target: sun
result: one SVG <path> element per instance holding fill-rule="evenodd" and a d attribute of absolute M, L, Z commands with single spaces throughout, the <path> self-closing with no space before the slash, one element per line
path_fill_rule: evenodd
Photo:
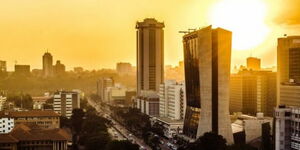
<path fill-rule="evenodd" d="M 210 21 L 214 27 L 221 27 L 233 31 L 233 41 L 232 45 L 234 50 L 247 50 L 255 48 L 265 40 L 269 30 L 265 22 L 266 12 L 266 4 L 261 0 L 223 0 L 213 6 L 210 13 Z"/>

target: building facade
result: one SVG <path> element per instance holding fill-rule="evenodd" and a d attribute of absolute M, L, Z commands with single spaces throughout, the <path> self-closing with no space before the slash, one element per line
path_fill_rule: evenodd
<path fill-rule="evenodd" d="M 57 60 L 55 65 L 53 67 L 53 74 L 56 75 L 60 75 L 64 74 L 66 69 L 65 70 L 65 65 L 63 64 L 61 64 L 60 60 Z"/>
<path fill-rule="evenodd" d="M 288 106 L 295 106 L 299 107 L 300 105 L 300 97 L 299 93 L 300 85 L 300 36 L 288 36 L 286 37 L 278 38 L 277 53 L 277 68 L 278 72 L 277 85 L 277 91 L 279 100 L 279 104 L 287 105 Z M 292 93 L 292 91 L 296 92 L 297 93 Z M 288 95 L 291 94 L 293 95 Z"/>
<path fill-rule="evenodd" d="M 275 150 L 300 150 L 300 107 L 287 107 L 283 105 L 280 105 L 279 107 L 275 109 Z"/>
<path fill-rule="evenodd" d="M 43 71 L 44 77 L 49 77 L 53 75 L 53 56 L 48 52 L 46 52 L 43 56 Z"/>
<path fill-rule="evenodd" d="M 230 78 L 230 112 L 232 113 L 236 112 L 240 112 L 251 115 L 255 115 L 260 112 L 264 113 L 267 116 L 273 116 L 273 111 L 276 106 L 277 102 L 276 91 L 277 90 L 276 85 L 276 72 L 266 71 L 243 70 L 236 74 L 232 74 Z"/>
<path fill-rule="evenodd" d="M 176 81 L 172 80 L 168 80 L 166 81 L 160 85 L 159 96 L 159 103 L 160 103 L 159 107 L 159 111 L 160 117 L 164 117 L 168 118 L 172 120 L 181 120 L 184 118 L 185 108 L 185 100 L 186 102 L 185 95 L 185 88 L 183 83 L 177 83 Z"/>
<path fill-rule="evenodd" d="M 97 82 L 97 91 L 98 97 L 99 95 L 101 99 L 104 103 L 106 100 L 105 95 L 105 91 L 106 91 L 108 87 L 114 87 L 114 80 L 111 78 L 100 78 Z"/>
<path fill-rule="evenodd" d="M 71 117 L 73 109 L 78 108 L 80 108 L 80 93 L 72 91 L 58 91 L 54 93 L 54 98 L 53 107 L 54 111 L 62 116 L 69 118 Z"/>
<path fill-rule="evenodd" d="M 0 74 L 2 72 L 6 72 L 7 70 L 6 61 L 4 61 L 0 60 Z"/>
<path fill-rule="evenodd" d="M 164 27 L 164 23 L 158 21 L 152 18 L 147 18 L 142 22 L 137 22 L 136 26 L 137 32 L 136 30 L 137 38 L 137 94 L 139 95 L 142 90 L 148 90 L 159 91 L 159 86 L 164 80 L 164 33 L 163 29 Z"/>
<path fill-rule="evenodd" d="M 157 93 L 153 91 L 141 91 L 141 93 L 140 95 L 136 97 L 135 102 L 136 103 L 135 105 L 138 110 L 139 108 L 141 112 L 147 115 L 152 116 L 159 116 L 159 97 Z"/>
<path fill-rule="evenodd" d="M 3 134 L 11 132 L 14 127 L 14 119 L 9 116 L 8 116 L 4 114 L 2 113 L 4 112 L 0 112 L 0 134 Z"/>
<path fill-rule="evenodd" d="M 250 70 L 260 70 L 261 68 L 261 60 L 258 58 L 252 57 L 248 57 L 247 60 L 247 68 Z"/>
<path fill-rule="evenodd" d="M 29 75 L 30 73 L 30 65 L 15 65 L 15 74 L 20 75 Z"/>
<path fill-rule="evenodd" d="M 120 62 L 118 63 L 117 64 L 116 69 L 119 74 L 123 75 L 127 75 L 132 74 L 133 70 L 132 65 L 130 63 Z"/>
<path fill-rule="evenodd" d="M 207 132 L 213 132 L 222 136 L 226 139 L 228 143 L 233 143 L 233 137 L 229 113 L 229 87 L 230 73 L 231 51 L 231 40 L 232 34 L 231 32 L 220 28 L 214 29 L 210 26 L 191 32 L 183 36 L 184 57 L 185 71 L 186 98 L 187 102 L 183 132 L 187 136 L 195 139 Z"/>

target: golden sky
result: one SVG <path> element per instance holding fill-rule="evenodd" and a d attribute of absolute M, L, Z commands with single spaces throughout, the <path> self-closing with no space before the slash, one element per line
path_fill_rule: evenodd
<path fill-rule="evenodd" d="M 247 56 L 261 57 L 263 66 L 272 66 L 276 64 L 276 39 L 284 34 L 292 35 L 300 34 L 300 0 L 250 0 L 256 2 L 249 2 L 249 0 L 236 0 L 0 0 L 0 60 L 6 60 L 8 65 L 8 70 L 12 70 L 16 60 L 18 64 L 30 64 L 32 68 L 42 68 L 42 55 L 48 48 L 50 53 L 54 56 L 54 60 L 59 60 L 66 65 L 68 70 L 76 66 L 81 66 L 87 69 L 114 68 L 117 62 L 129 62 L 135 65 L 136 61 L 136 42 L 135 25 L 136 21 L 140 21 L 147 17 L 153 17 L 160 21 L 164 21 L 165 25 L 165 64 L 169 64 L 176 65 L 178 61 L 183 59 L 182 53 L 182 35 L 177 32 L 191 28 L 196 28 L 214 23 L 214 25 L 223 27 L 233 31 L 234 41 L 234 49 L 232 52 L 232 64 L 244 64 Z M 248 9 L 241 9 L 246 5 Z"/>

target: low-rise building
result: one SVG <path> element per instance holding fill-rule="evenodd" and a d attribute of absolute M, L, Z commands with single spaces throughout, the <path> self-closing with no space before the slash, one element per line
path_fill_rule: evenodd
<path fill-rule="evenodd" d="M 169 138 L 173 138 L 175 135 L 182 134 L 183 128 L 183 124 L 184 124 L 183 120 L 173 120 L 169 118 L 165 117 L 155 117 L 154 123 L 155 122 L 157 123 L 164 128 L 164 136 L 168 137 Z"/>
<path fill-rule="evenodd" d="M 279 107 L 275 109 L 275 150 L 300 150 L 300 107 L 287 107 L 283 105 L 280 105 Z"/>
<path fill-rule="evenodd" d="M 135 104 L 136 108 L 137 108 L 141 110 L 141 112 L 150 116 L 159 116 L 159 98 L 158 94 L 154 91 L 141 91 L 141 93 L 140 95 L 136 97 L 135 101 L 136 105 Z"/>
<path fill-rule="evenodd" d="M 8 113 L 6 112 L 0 112 L 0 134 L 8 133 L 11 132 L 14 127 L 14 118 L 10 118 L 12 117 L 8 116 Z"/>
<path fill-rule="evenodd" d="M 71 135 L 66 132 L 65 130 L 61 129 L 43 129 L 23 124 L 20 124 L 15 127 L 12 132 L 11 132 L 7 134 L 0 134 L 0 149 L 19 150 L 27 149 L 31 149 L 40 150 L 40 149 L 47 150 L 67 150 L 68 148 L 68 143 L 71 139 Z"/>
<path fill-rule="evenodd" d="M 4 105 L 7 99 L 6 97 L 0 96 L 0 111 L 2 111 L 4 107 Z"/>
<path fill-rule="evenodd" d="M 15 125 L 22 124 L 34 124 L 38 126 L 43 129 L 48 129 L 59 128 L 60 126 L 60 115 L 56 113 L 53 111 L 46 110 L 42 111 L 34 110 L 32 111 L 12 111 L 6 112 L 4 111 L 0 112 L 0 119 L 5 119 L 7 124 L 10 122 L 11 130 Z M 8 126 L 4 126 L 6 127 L 7 130 L 8 128 Z M 13 124 L 12 122 L 13 120 Z"/>

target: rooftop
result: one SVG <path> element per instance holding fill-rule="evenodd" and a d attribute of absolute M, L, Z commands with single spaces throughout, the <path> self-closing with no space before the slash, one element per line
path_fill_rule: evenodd
<path fill-rule="evenodd" d="M 57 117 L 61 116 L 53 111 L 49 110 L 33 110 L 31 111 L 11 111 L 7 112 L 3 111 L 0 111 L 0 117 L 9 117 L 13 118 L 20 117 Z"/>

